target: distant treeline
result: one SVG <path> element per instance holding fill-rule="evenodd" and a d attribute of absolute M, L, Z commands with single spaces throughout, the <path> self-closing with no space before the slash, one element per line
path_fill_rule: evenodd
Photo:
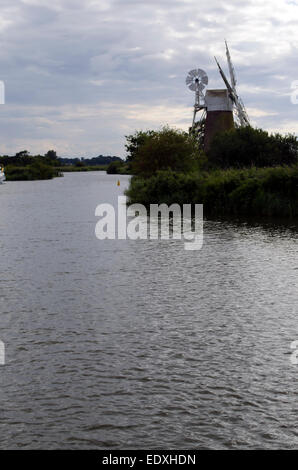
<path fill-rule="evenodd" d="M 58 157 L 56 151 L 50 150 L 44 155 L 31 155 L 27 150 L 23 150 L 12 156 L 5 155 L 0 157 L 0 166 L 5 166 L 6 181 L 42 179 L 49 179 L 58 176 L 62 176 L 63 172 L 82 171 L 102 171 L 106 170 L 109 173 L 120 173 L 124 174 L 128 172 L 124 160 L 116 156 L 105 156 L 101 155 L 91 158 L 64 158 Z"/>
<path fill-rule="evenodd" d="M 46 163 L 55 164 L 56 166 L 73 165 L 83 164 L 87 166 L 109 165 L 110 163 L 118 161 L 122 161 L 120 157 L 114 156 L 106 156 L 100 155 L 96 157 L 90 158 L 66 158 L 58 157 L 55 151 L 50 150 L 44 155 L 37 155 L 33 156 L 27 151 L 22 151 L 17 153 L 13 156 L 3 155 L 5 156 L 0 156 L 0 164 L 4 165 L 25 166 L 30 165 L 36 161 L 36 158 L 43 160 Z"/>
<path fill-rule="evenodd" d="M 87 166 L 103 165 L 107 165 L 115 161 L 122 161 L 120 157 L 114 156 L 107 156 L 99 155 L 99 156 L 91 158 L 64 158 L 58 157 L 58 161 L 63 165 L 75 165 L 80 162 Z"/>

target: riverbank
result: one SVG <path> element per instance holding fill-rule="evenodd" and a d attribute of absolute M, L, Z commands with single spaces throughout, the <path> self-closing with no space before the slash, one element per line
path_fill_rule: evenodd
<path fill-rule="evenodd" d="M 102 171 L 109 171 L 111 168 L 111 173 L 118 172 L 121 174 L 126 174 L 126 169 L 124 168 L 124 162 L 119 157 L 103 156 L 101 155 L 97 157 L 84 159 L 74 158 L 59 158 L 54 150 L 50 150 L 44 155 L 32 155 L 26 150 L 14 154 L 14 156 L 0 156 L 0 166 L 4 166 L 7 181 L 21 181 L 45 179 L 51 179 L 58 176 L 63 176 L 62 173 L 77 172 Z"/>
<path fill-rule="evenodd" d="M 294 135 L 270 134 L 266 131 L 248 126 L 217 134 L 212 141 L 210 148 L 206 152 L 198 139 L 180 130 L 170 128 L 166 126 L 159 131 L 136 132 L 127 138 L 128 160 L 132 162 L 133 177 L 127 192 L 129 203 L 140 203 L 146 206 L 153 204 L 203 204 L 205 217 L 223 217 L 252 218 L 265 217 L 291 220 L 298 219 L 298 138 Z"/>
<path fill-rule="evenodd" d="M 164 203 L 169 205 L 174 203 L 183 204 L 204 204 L 204 216 L 270 217 L 275 217 L 292 220 L 298 218 L 298 165 L 286 166 L 263 168 L 216 170 L 208 172 L 186 174 L 170 171 L 160 171 L 148 178 L 137 176 L 133 177 L 129 188 L 126 192 L 130 204 L 135 203 L 140 203 L 147 206 L 153 203 L 159 204 Z"/>
<path fill-rule="evenodd" d="M 51 179 L 55 177 L 63 176 L 59 168 L 41 163 L 40 161 L 37 161 L 32 164 L 25 166 L 19 166 L 9 165 L 5 167 L 5 171 L 6 181 L 23 181 L 40 180 Z"/>
<path fill-rule="evenodd" d="M 55 177 L 63 176 L 63 173 L 78 172 L 101 171 L 105 171 L 109 174 L 129 175 L 130 173 L 129 168 L 125 165 L 122 164 L 118 165 L 98 165 L 86 166 L 68 165 L 60 166 L 46 165 L 39 162 L 35 162 L 31 165 L 23 166 L 11 165 L 5 166 L 6 181 L 21 181 L 36 180 L 51 179 Z"/>
<path fill-rule="evenodd" d="M 124 161 L 114 161 L 109 164 L 103 165 L 69 165 L 59 166 L 58 169 L 62 172 L 78 172 L 99 171 L 105 171 L 109 174 L 130 175 L 131 173 L 131 169 L 129 165 Z"/>
<path fill-rule="evenodd" d="M 69 172 L 79 172 L 98 171 L 106 171 L 109 165 L 99 165 L 85 166 L 67 165 L 65 165 L 63 166 L 56 167 L 59 171 L 64 173 Z"/>

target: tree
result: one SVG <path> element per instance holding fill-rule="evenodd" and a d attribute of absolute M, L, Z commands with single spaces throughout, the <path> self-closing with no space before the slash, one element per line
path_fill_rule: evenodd
<path fill-rule="evenodd" d="M 31 153 L 26 150 L 22 150 L 22 151 L 16 153 L 15 156 L 18 157 L 28 157 L 30 154 Z"/>
<path fill-rule="evenodd" d="M 56 151 L 52 150 L 50 150 L 45 154 L 45 158 L 52 160 L 56 160 L 57 159 L 57 155 Z"/>
<path fill-rule="evenodd" d="M 130 138 L 130 142 L 134 144 L 132 165 L 133 173 L 143 176 L 148 177 L 156 173 L 161 170 L 167 170 L 186 173 L 193 170 L 197 170 L 202 162 L 203 155 L 199 147 L 197 139 L 193 136 L 181 130 L 173 129 L 167 126 L 158 131 L 147 131 L 146 135 L 140 135 L 139 131 L 135 135 L 135 140 Z"/>
<path fill-rule="evenodd" d="M 149 130 L 145 131 L 137 131 L 133 134 L 124 137 L 126 137 L 127 144 L 126 142 L 125 148 L 127 153 L 127 162 L 131 162 L 136 158 L 138 151 L 141 146 L 145 144 L 146 140 L 150 140 L 156 133 L 157 132 L 152 130 Z"/>

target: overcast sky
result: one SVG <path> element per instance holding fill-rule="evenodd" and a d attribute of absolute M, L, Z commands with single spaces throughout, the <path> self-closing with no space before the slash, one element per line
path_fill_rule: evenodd
<path fill-rule="evenodd" d="M 188 70 L 199 67 L 208 73 L 210 88 L 224 87 L 214 61 L 215 54 L 227 72 L 224 39 L 228 41 L 238 80 L 238 89 L 253 124 L 271 131 L 298 132 L 298 106 L 291 103 L 291 83 L 298 78 L 298 2 L 290 0 L 18 0 L 0 0 L 0 79 L 6 83 L 6 104 L 0 106 L 1 154 L 12 154 L 25 148 L 32 153 L 44 153 L 49 149 L 56 149 L 60 156 L 96 156 L 100 154 L 125 156 L 125 135 L 137 129 L 157 128 L 166 123 L 186 130 L 191 123 L 194 94 L 184 85 Z"/>

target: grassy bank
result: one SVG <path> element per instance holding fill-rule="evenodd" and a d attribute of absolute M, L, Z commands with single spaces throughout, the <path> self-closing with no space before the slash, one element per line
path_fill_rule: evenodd
<path fill-rule="evenodd" d="M 275 217 L 291 219 L 298 219 L 298 165 L 292 166 L 261 168 L 215 170 L 198 174 L 197 172 L 185 174 L 171 171 L 160 171 L 149 178 L 144 178 L 137 176 L 133 177 L 129 188 L 126 193 L 130 203 L 141 203 L 148 206 L 152 203 L 204 204 L 204 215 L 209 216 L 243 216 L 247 217 L 254 216 Z"/>
<path fill-rule="evenodd" d="M 62 175 L 58 168 L 36 161 L 32 165 L 22 166 L 9 165 L 5 167 L 5 171 L 6 181 L 19 181 L 40 180 L 51 179 Z"/>
<path fill-rule="evenodd" d="M 56 168 L 61 172 L 79 172 L 98 171 L 106 171 L 108 166 L 109 165 L 102 165 L 82 166 L 70 165 L 66 165 L 64 166 L 60 166 Z"/>

